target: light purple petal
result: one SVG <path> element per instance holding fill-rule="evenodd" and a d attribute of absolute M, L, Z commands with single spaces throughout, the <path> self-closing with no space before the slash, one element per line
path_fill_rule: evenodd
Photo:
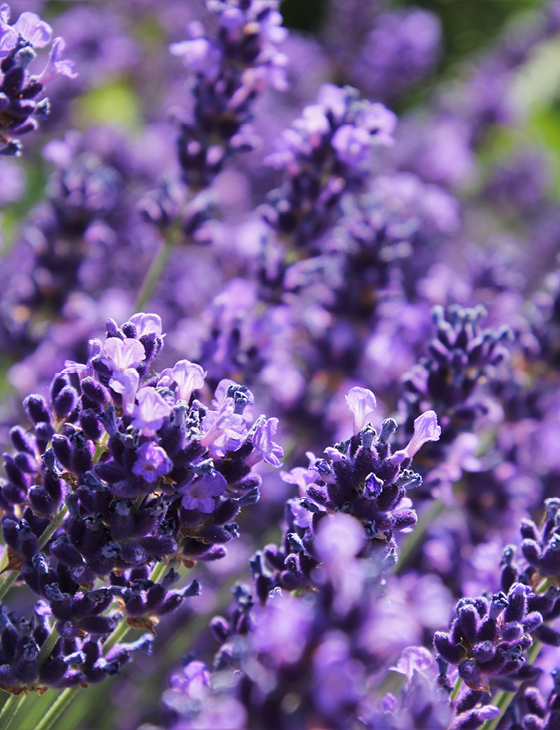
<path fill-rule="evenodd" d="M 34 13 L 26 11 L 21 14 L 16 22 L 13 26 L 14 30 L 26 40 L 29 41 L 34 48 L 42 48 L 46 46 L 50 43 L 52 36 L 52 30 L 51 26 Z"/>
<path fill-rule="evenodd" d="M 346 397 L 346 401 L 354 417 L 354 434 L 359 433 L 369 421 L 371 416 L 376 408 L 376 399 L 372 391 L 361 387 L 355 387 L 351 389 Z"/>

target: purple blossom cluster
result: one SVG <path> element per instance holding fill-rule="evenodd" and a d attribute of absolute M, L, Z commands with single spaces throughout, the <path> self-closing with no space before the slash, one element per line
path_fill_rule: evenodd
<path fill-rule="evenodd" d="M 560 627 L 560 286 L 554 84 L 541 70 L 556 68 L 560 5 L 549 0 L 520 24 L 492 30 L 493 42 L 476 55 L 448 57 L 455 8 L 439 13 L 382 1 L 330 0 L 307 37 L 284 25 L 279 0 L 125 1 L 55 8 L 21 0 L 12 25 L 8 5 L 0 5 L 0 155 L 20 156 L 20 135 L 34 131 L 24 157 L 0 165 L 0 437 L 4 445 L 0 492 L 0 730 L 115 727 L 119 730 L 553 730 L 559 727 Z"/>

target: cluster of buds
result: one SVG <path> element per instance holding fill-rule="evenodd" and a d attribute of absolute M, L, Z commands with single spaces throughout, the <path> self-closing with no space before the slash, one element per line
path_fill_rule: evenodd
<path fill-rule="evenodd" d="M 535 596 L 528 586 L 515 582 L 506 594 L 502 592 L 494 595 L 490 601 L 483 597 L 474 599 L 466 598 L 460 600 L 456 607 L 456 617 L 453 621 L 449 632 L 435 632 L 434 643 L 436 650 L 445 661 L 458 667 L 459 675 L 472 690 L 489 691 L 488 679 L 507 677 L 519 673 L 526 661 L 525 652 L 534 644 L 531 635 L 543 624 L 543 617 L 538 611 L 532 610 L 528 600 Z"/>
<path fill-rule="evenodd" d="M 76 75 L 73 62 L 62 58 L 65 45 L 64 40 L 59 37 L 53 41 L 47 64 L 39 75 L 31 75 L 28 70 L 36 57 L 36 50 L 50 46 L 53 29 L 33 12 L 24 12 L 13 25 L 9 25 L 10 7 L 4 3 L 0 7 L 0 155 L 12 156 L 21 154 L 21 144 L 18 137 L 37 129 L 38 124 L 37 120 L 45 118 L 49 111 L 49 99 L 36 100 L 46 85 L 59 74 L 73 79 Z"/>
<path fill-rule="evenodd" d="M 60 637 L 71 640 L 86 635 L 105 637 L 114 630 L 118 613 L 124 613 L 130 625 L 152 629 L 159 617 L 176 608 L 185 597 L 198 594 L 196 581 L 184 590 L 169 590 L 180 575 L 171 567 L 159 582 L 149 572 L 163 561 L 177 560 L 190 567 L 198 560 L 216 560 L 226 554 L 224 544 L 238 534 L 234 518 L 242 507 L 258 500 L 260 479 L 251 468 L 262 459 L 278 466 L 282 450 L 272 440 L 278 421 L 261 417 L 250 426 L 253 397 L 246 387 L 224 380 L 217 387 L 211 409 L 194 398 L 194 392 L 205 387 L 202 367 L 184 360 L 157 375 L 150 367 L 164 344 L 158 315 L 137 314 L 121 327 L 109 319 L 107 339 L 91 341 L 91 355 L 86 365 L 67 361 L 65 370 L 53 378 L 49 402 L 41 396 L 29 396 L 24 404 L 34 431 L 12 428 L 11 437 L 16 453 L 3 455 L 7 479 L 0 484 L 3 535 L 8 548 L 8 569 L 21 572 L 21 578 L 46 605 Z"/>
<path fill-rule="evenodd" d="M 284 185 L 270 194 L 268 203 L 263 209 L 263 215 L 271 227 L 281 233 L 292 237 L 295 245 L 300 247 L 317 238 L 329 225 L 343 193 L 355 188 L 364 178 L 373 147 L 391 145 L 393 141 L 392 133 L 396 125 L 396 116 L 382 105 L 358 99 L 356 90 L 349 87 L 343 89 L 332 84 L 325 84 L 319 91 L 317 103 L 304 109 L 302 118 L 295 121 L 278 142 L 277 150 L 265 160 L 271 167 L 284 170 Z"/>
<path fill-rule="evenodd" d="M 192 92 L 195 101 L 191 120 L 181 122 L 178 142 L 179 156 L 184 182 L 194 188 L 207 186 L 222 167 L 227 159 L 241 151 L 251 150 L 256 145 L 256 138 L 249 126 L 252 105 L 257 95 L 269 85 L 281 91 L 287 88 L 284 66 L 286 58 L 276 49 L 287 37 L 287 30 L 281 26 L 282 18 L 277 10 L 278 0 L 210 0 L 207 4 L 209 10 L 218 15 L 218 31 L 215 38 L 209 38 L 200 22 L 192 21 L 187 28 L 191 39 L 170 45 L 170 53 L 183 58 L 193 77 Z"/>
<path fill-rule="evenodd" d="M 508 357 L 508 352 L 503 343 L 512 339 L 511 329 L 505 325 L 496 332 L 481 328 L 480 321 L 487 313 L 482 305 L 470 310 L 454 305 L 446 311 L 439 305 L 431 311 L 436 331 L 428 346 L 429 355 L 406 377 L 404 385 L 403 407 L 407 414 L 405 432 L 410 434 L 416 416 L 428 407 L 433 408 L 438 415 L 442 430 L 441 440 L 436 449 L 443 449 L 454 441 L 459 432 L 472 427 L 475 420 L 488 410 L 483 398 L 474 398 L 477 385 L 493 375 L 496 367 Z"/>
<path fill-rule="evenodd" d="M 252 567 L 257 581 L 259 597 L 263 602 L 274 584 L 290 589 L 313 582 L 312 574 L 319 562 L 315 547 L 316 530 L 323 519 L 330 513 L 342 512 L 353 516 L 362 524 L 365 541 L 360 557 L 376 554 L 392 565 L 396 560 L 395 532 L 411 528 L 417 523 L 417 515 L 406 492 L 422 483 L 421 477 L 410 469 L 412 458 L 425 442 L 439 439 L 440 431 L 434 411 L 422 414 L 416 421 L 414 435 L 404 450 L 392 452 L 389 440 L 398 427 L 393 419 L 385 420 L 378 435 L 369 422 L 376 404 L 374 393 L 358 386 L 350 390 L 347 401 L 354 417 L 354 435 L 348 440 L 325 450 L 326 458 L 318 459 L 312 456 L 309 469 L 298 467 L 282 475 L 285 481 L 299 485 L 301 498 L 288 500 L 286 507 L 287 529 L 281 546 L 269 545 L 253 559 Z M 272 575 L 266 564 L 273 569 Z"/>

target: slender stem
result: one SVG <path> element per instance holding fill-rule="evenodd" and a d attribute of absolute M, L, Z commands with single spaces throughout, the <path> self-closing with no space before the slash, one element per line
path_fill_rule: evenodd
<path fill-rule="evenodd" d="M 158 562 L 154 567 L 151 572 L 149 578 L 152 582 L 156 583 L 166 570 L 167 566 L 164 562 Z"/>
<path fill-rule="evenodd" d="M 44 531 L 39 538 L 38 543 L 40 548 L 44 547 L 50 538 L 56 530 L 60 525 L 67 514 L 68 509 L 65 503 L 52 520 L 50 524 Z"/>
<path fill-rule="evenodd" d="M 163 240 L 159 251 L 152 261 L 151 265 L 141 286 L 136 303 L 136 312 L 142 311 L 145 305 L 151 298 L 162 274 L 170 258 L 175 246 L 181 235 L 180 222 L 171 227 Z"/>
<path fill-rule="evenodd" d="M 454 703 L 458 696 L 461 687 L 463 683 L 463 682 L 462 678 L 458 676 L 455 682 L 450 698 L 451 703 Z"/>
<path fill-rule="evenodd" d="M 55 627 L 53 626 L 47 638 L 43 644 L 40 650 L 38 657 L 38 665 L 39 669 L 41 669 L 49 657 L 57 642 L 60 636 Z"/>
<path fill-rule="evenodd" d="M 408 537 L 399 550 L 399 560 L 394 572 L 399 576 L 408 563 L 413 557 L 425 534 L 428 527 L 436 516 L 443 512 L 445 505 L 441 499 L 437 499 L 431 505 L 421 516 L 414 530 Z"/>
<path fill-rule="evenodd" d="M 2 600 L 13 584 L 19 575 L 19 571 L 15 570 L 7 574 L 4 579 L 0 586 L 0 601 Z"/>
<path fill-rule="evenodd" d="M 103 645 L 103 650 L 105 654 L 118 643 L 124 639 L 130 628 L 126 621 L 124 616 L 120 621 L 117 627 L 105 642 Z"/>
<path fill-rule="evenodd" d="M 12 694 L 10 696 L 2 708 L 0 715 L 0 730 L 8 730 L 16 713 L 26 699 L 25 692 L 18 696 Z"/>
<path fill-rule="evenodd" d="M 65 690 L 60 694 L 43 717 L 39 723 L 35 726 L 34 730 L 49 730 L 54 724 L 70 704 L 80 689 L 80 687 L 73 687 Z"/>

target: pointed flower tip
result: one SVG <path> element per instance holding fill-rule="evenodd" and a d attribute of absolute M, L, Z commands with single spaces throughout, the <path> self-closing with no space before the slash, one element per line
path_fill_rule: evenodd
<path fill-rule="evenodd" d="M 346 397 L 347 404 L 354 417 L 354 434 L 359 433 L 370 420 L 370 417 L 376 408 L 376 398 L 372 391 L 361 387 L 353 387 Z"/>
<path fill-rule="evenodd" d="M 412 438 L 405 450 L 411 458 L 412 458 L 425 443 L 429 441 L 438 441 L 441 435 L 441 427 L 438 425 L 436 413 L 432 410 L 425 412 L 414 421 L 414 433 Z"/>

